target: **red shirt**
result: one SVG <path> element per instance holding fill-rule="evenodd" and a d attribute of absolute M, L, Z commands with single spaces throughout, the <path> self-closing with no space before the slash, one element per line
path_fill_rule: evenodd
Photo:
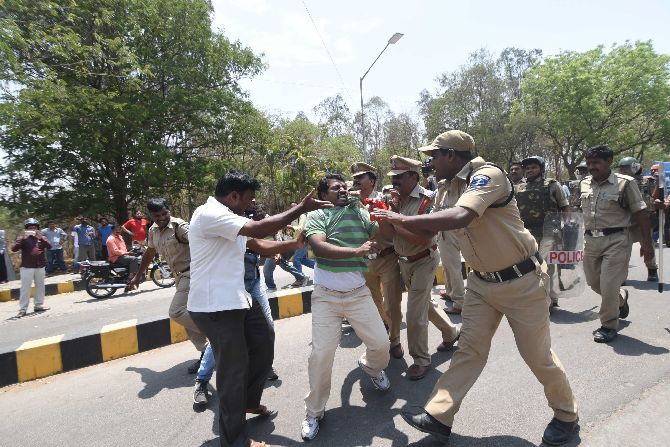
<path fill-rule="evenodd" d="M 147 220 L 143 218 L 139 220 L 134 218 L 127 220 L 122 226 L 133 233 L 132 240 L 135 241 L 145 241 L 147 234 L 146 228 L 148 224 Z"/>

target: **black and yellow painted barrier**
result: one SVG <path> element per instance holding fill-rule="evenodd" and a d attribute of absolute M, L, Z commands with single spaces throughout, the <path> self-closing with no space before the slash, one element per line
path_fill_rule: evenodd
<path fill-rule="evenodd" d="M 48 296 L 55 295 L 77 291 L 85 290 L 85 286 L 84 281 L 78 280 L 69 280 L 56 283 L 45 284 L 45 295 Z M 13 300 L 18 300 L 20 295 L 20 288 L 14 288 L 10 289 L 0 289 L 0 302 L 3 302 Z M 35 288 L 33 285 L 31 292 L 31 296 L 34 296 L 35 292 Z"/>
<path fill-rule="evenodd" d="M 71 338 L 59 335 L 25 342 L 10 352 L 0 353 L 0 387 L 44 377 L 93 365 L 176 343 L 189 339 L 184 328 L 169 318 L 164 318 L 159 320 L 139 323 L 136 319 L 103 326 L 97 333 Z M 313 286 L 296 289 L 283 290 L 268 295 L 272 316 L 276 320 L 311 313 L 311 298 Z M 441 267 L 436 270 L 436 284 L 444 284 L 444 273 Z M 462 268 L 464 275 L 470 270 L 463 262 Z"/>

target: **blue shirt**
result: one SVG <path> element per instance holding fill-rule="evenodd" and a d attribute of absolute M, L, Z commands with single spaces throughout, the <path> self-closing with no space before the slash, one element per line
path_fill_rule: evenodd
<path fill-rule="evenodd" d="M 61 240 L 67 238 L 67 235 L 61 228 L 57 227 L 53 231 L 48 228 L 42 230 L 42 232 L 48 240 L 51 245 L 52 250 L 62 249 Z"/>
<path fill-rule="evenodd" d="M 110 224 L 104 225 L 106 226 L 101 225 L 97 228 L 100 234 L 102 245 L 106 244 L 107 239 L 111 234 L 113 230 L 113 226 Z"/>
<path fill-rule="evenodd" d="M 88 225 L 83 226 L 81 224 L 74 226 L 73 230 L 77 233 L 78 237 L 78 246 L 89 246 L 93 244 L 93 238 L 95 235 L 95 230 L 92 226 Z"/>

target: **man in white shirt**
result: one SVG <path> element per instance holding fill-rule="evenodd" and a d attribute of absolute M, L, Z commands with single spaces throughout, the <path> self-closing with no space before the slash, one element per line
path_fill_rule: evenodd
<path fill-rule="evenodd" d="M 246 413 L 271 414 L 260 403 L 264 385 L 272 366 L 274 354 L 274 333 L 257 302 L 253 302 L 244 285 L 244 254 L 247 247 L 257 252 L 263 252 L 262 242 L 248 239 L 265 237 L 274 234 L 302 214 L 333 205 L 329 202 L 314 200 L 310 192 L 299 205 L 284 212 L 256 222 L 243 216 L 261 185 L 252 176 L 233 170 L 222 176 L 216 187 L 215 197 L 210 197 L 205 204 L 197 208 L 191 220 L 189 231 L 191 280 L 187 308 L 194 322 L 209 339 L 216 359 L 217 371 L 216 384 L 219 400 L 220 445 L 227 447 L 265 446 L 265 444 L 250 440 L 246 427 Z"/>

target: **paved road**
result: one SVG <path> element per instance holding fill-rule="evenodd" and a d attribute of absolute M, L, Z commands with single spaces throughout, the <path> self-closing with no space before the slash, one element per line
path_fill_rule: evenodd
<path fill-rule="evenodd" d="M 45 304 L 52 309 L 48 312 L 37 314 L 32 312 L 32 298 L 29 309 L 31 313 L 20 319 L 15 318 L 18 311 L 18 301 L 0 302 L 0 352 L 10 351 L 21 345 L 24 341 L 63 334 L 67 337 L 94 333 L 105 325 L 132 319 L 136 319 L 141 322 L 167 317 L 170 303 L 175 291 L 174 287 L 162 289 L 155 285 L 152 281 L 148 280 L 142 284 L 139 290 L 124 294 L 119 291 L 109 298 L 97 299 L 82 291 L 45 297 Z M 278 287 L 282 287 L 294 281 L 291 275 L 278 268 L 275 272 L 275 279 Z M 304 268 L 311 278 L 311 270 Z"/>
<path fill-rule="evenodd" d="M 184 372 L 195 353 L 190 343 L 179 344 L 40 380 L 0 389 L 0 437 L 3 445 L 104 446 L 123 444 L 142 446 L 215 446 L 218 432 L 214 403 L 198 413 L 191 405 L 193 377 Z M 599 300 L 591 291 L 578 298 L 565 300 L 552 318 L 554 348 L 566 368 L 580 407 L 581 430 L 573 445 L 594 446 L 670 446 L 670 431 L 666 429 L 670 414 L 670 293 L 658 294 L 654 286 L 642 281 L 647 274 L 635 258 L 630 280 L 631 292 L 631 313 L 618 338 L 610 345 L 595 344 L 590 332 L 599 326 L 596 313 Z M 438 443 L 405 425 L 398 413 L 406 405 L 422 405 L 435 381 L 449 365 L 450 353 L 433 355 L 434 370 L 420 383 L 409 382 L 403 375 L 411 359 L 393 360 L 387 370 L 393 386 L 388 393 L 377 392 L 355 363 L 364 348 L 353 332 L 344 325 L 341 346 L 336 355 L 328 414 L 314 445 L 348 447 L 367 445 L 382 446 L 434 446 Z M 509 326 L 503 322 L 494 339 L 488 365 L 466 399 L 456 420 L 450 446 L 539 446 L 542 431 L 551 416 L 540 386 L 518 355 Z M 299 429 L 304 413 L 302 399 L 307 391 L 307 359 L 309 352 L 311 315 L 304 315 L 277 322 L 276 366 L 281 380 L 267 386 L 263 402 L 279 412 L 272 421 L 251 420 L 252 435 L 273 445 L 290 446 L 301 444 Z M 430 328 L 430 344 L 435 347 L 440 341 L 436 329 Z"/>

